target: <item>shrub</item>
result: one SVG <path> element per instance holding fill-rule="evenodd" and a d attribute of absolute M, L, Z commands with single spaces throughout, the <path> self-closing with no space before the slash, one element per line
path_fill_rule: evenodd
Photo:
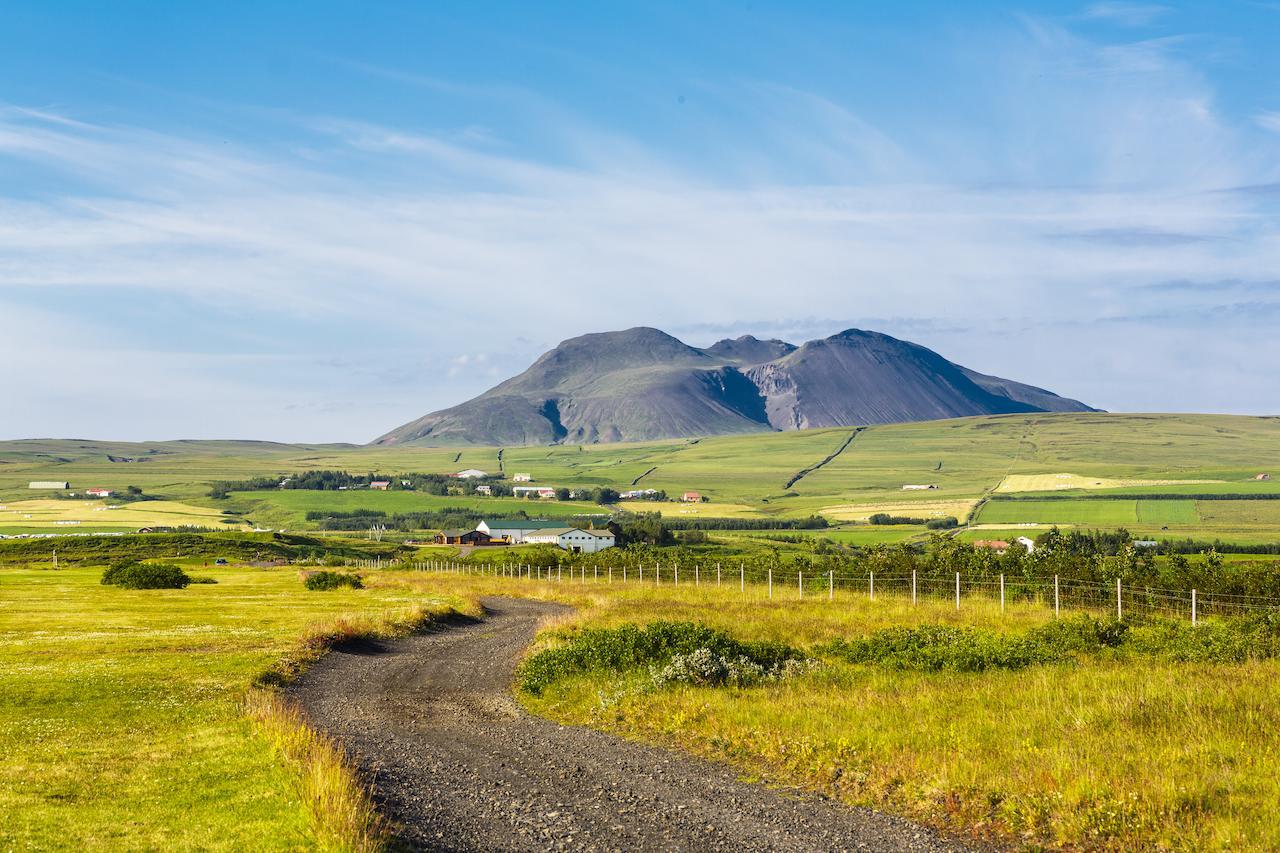
<path fill-rule="evenodd" d="M 926 528 L 931 530 L 946 529 L 952 529 L 958 527 L 959 523 L 956 517 L 948 517 L 931 519 L 926 524 Z"/>
<path fill-rule="evenodd" d="M 319 571 L 307 576 L 304 582 L 306 589 L 314 591 L 324 591 L 337 589 L 343 587 L 348 587 L 355 589 L 364 588 L 361 579 L 358 575 L 332 571 Z"/>
<path fill-rule="evenodd" d="M 725 632 L 698 623 L 658 621 L 643 628 L 630 624 L 610 629 L 588 628 L 579 632 L 563 646 L 541 651 L 528 658 L 520 667 L 518 679 L 522 689 L 537 695 L 557 679 L 568 675 L 591 671 L 623 672 L 650 666 L 667 666 L 678 656 L 689 656 L 696 652 L 705 653 L 697 661 L 685 660 L 685 668 L 702 666 L 712 672 L 724 662 L 731 661 L 740 666 L 743 659 L 767 672 L 779 670 L 787 660 L 801 659 L 799 652 L 781 643 L 740 641 Z"/>
<path fill-rule="evenodd" d="M 1046 624 L 1019 635 L 1003 634 L 988 630 L 937 625 L 883 629 L 863 638 L 836 641 L 823 647 L 823 652 L 854 663 L 868 663 L 892 668 L 937 671 L 981 672 L 990 669 L 1021 669 L 1032 665 L 1069 660 L 1081 653 L 1097 653 L 1108 648 L 1117 648 L 1124 642 L 1129 626 L 1123 622 L 1095 620 L 1087 615 Z"/>
<path fill-rule="evenodd" d="M 132 561 L 121 561 L 111 565 L 102 576 L 101 583 L 105 585 L 113 585 L 129 589 L 182 589 L 193 581 L 179 566 L 167 564 L 149 564 Z"/>

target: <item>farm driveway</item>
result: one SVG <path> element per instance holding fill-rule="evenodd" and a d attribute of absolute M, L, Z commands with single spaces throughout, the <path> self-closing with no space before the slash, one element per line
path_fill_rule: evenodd
<path fill-rule="evenodd" d="M 684 755 L 621 740 L 593 730 L 559 725 L 523 712 L 508 693 L 515 665 L 543 616 L 562 611 L 558 605 L 515 599 L 486 599 L 487 619 L 457 623 L 400 641 L 334 651 L 319 662 L 290 691 L 314 723 L 344 743 L 374 783 L 375 794 L 384 812 L 401 826 L 401 838 L 411 849 L 452 851 L 597 850 L 799 851 L 824 850 L 959 850 L 963 846 L 916 825 L 868 810 L 853 810 L 816 797 L 782 793 L 741 781 L 732 770 Z"/>

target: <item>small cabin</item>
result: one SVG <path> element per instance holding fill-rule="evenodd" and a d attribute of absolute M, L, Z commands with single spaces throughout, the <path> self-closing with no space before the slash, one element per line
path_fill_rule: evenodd
<path fill-rule="evenodd" d="M 702 496 L 700 492 L 696 491 L 687 491 L 681 495 L 681 501 L 687 503 L 697 503 L 702 501 Z"/>
<path fill-rule="evenodd" d="M 481 546 L 490 544 L 492 540 L 488 534 L 479 530 L 441 530 L 434 538 L 435 544 L 469 546 Z"/>
<path fill-rule="evenodd" d="M 372 481 L 369 485 L 370 490 L 388 491 L 391 484 L 390 481 Z"/>

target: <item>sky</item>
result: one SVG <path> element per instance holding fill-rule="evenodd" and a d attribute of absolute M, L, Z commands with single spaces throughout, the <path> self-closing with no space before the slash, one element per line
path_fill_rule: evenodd
<path fill-rule="evenodd" d="M 1036 384 L 1111 410 L 1280 414 L 1280 16 L 1280 2 L 655 2 L 638 3 L 38 2 L 4 0 L 0 23 L 0 438 L 65 437 L 141 440 L 212 438 L 363 442 L 430 411 L 460 402 L 518 372 L 561 339 L 648 324 L 698 346 L 746 333 L 801 342 L 857 326 L 908 338 L 970 368 Z"/>

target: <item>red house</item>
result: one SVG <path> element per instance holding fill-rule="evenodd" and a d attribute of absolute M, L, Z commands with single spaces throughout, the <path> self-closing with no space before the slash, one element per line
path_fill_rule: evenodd
<path fill-rule="evenodd" d="M 702 502 L 702 497 L 699 491 L 687 491 L 682 495 L 681 500 L 682 502 L 693 503 Z"/>

